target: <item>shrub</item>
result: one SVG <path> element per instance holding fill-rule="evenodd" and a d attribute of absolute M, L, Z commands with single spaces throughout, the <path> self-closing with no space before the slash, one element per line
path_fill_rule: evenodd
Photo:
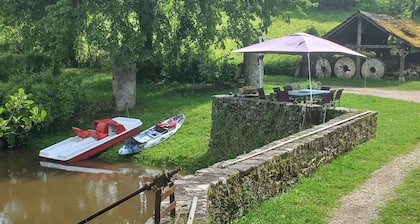
<path fill-rule="evenodd" d="M 27 54 L 29 55 L 21 54 L 16 54 L 9 53 L 0 55 L 0 80 L 5 81 L 9 79 L 9 77 L 24 71 L 33 72 L 39 72 L 45 67 L 49 67 L 51 64 L 51 59 L 46 56 L 42 54 Z"/>
<path fill-rule="evenodd" d="M 293 76 L 295 73 L 298 64 L 301 58 L 302 57 L 282 57 L 281 60 L 271 61 L 266 61 L 268 62 L 264 64 L 264 73 L 268 74 L 277 75 L 288 75 Z"/>
<path fill-rule="evenodd" d="M 9 100 L 6 102 L 4 107 L 0 107 L 0 139 L 7 144 L 9 148 L 13 148 L 22 144 L 27 136 L 27 133 L 44 121 L 47 114 L 45 110 L 39 110 L 37 106 L 34 105 L 34 101 L 29 99 L 30 96 L 25 93 L 24 89 L 20 88 L 17 93 L 11 95 Z"/>
<path fill-rule="evenodd" d="M 180 55 L 178 59 L 172 63 L 168 63 L 168 67 L 166 70 L 168 71 L 167 78 L 172 81 L 177 81 L 183 83 L 197 83 L 202 82 L 205 80 L 203 76 L 200 75 L 199 68 L 200 64 L 203 59 L 200 56 L 193 53 L 191 54 L 185 54 Z"/>
<path fill-rule="evenodd" d="M 230 63 L 231 59 L 227 56 L 223 56 L 218 58 L 208 55 L 212 52 L 199 52 L 191 51 L 191 52 L 179 54 L 179 55 L 176 59 L 165 64 L 163 71 L 163 77 L 171 81 L 176 81 L 182 83 L 212 83 L 222 85 L 231 84 L 235 75 L 236 66 L 232 63 Z"/>
<path fill-rule="evenodd" d="M 11 77 L 6 85 L 7 87 L 2 94 L 11 95 L 12 92 L 16 92 L 20 88 L 24 88 L 27 92 L 32 94 L 34 99 L 38 104 L 40 108 L 46 110 L 48 114 L 45 120 L 45 127 L 53 130 L 57 127 L 61 127 L 68 122 L 80 111 L 84 109 L 87 104 L 86 99 L 82 90 L 81 81 L 80 77 L 59 74 L 55 74 L 51 68 L 38 73 L 20 73 Z"/>
<path fill-rule="evenodd" d="M 236 65 L 230 62 L 231 59 L 229 57 L 225 56 L 217 60 L 218 61 L 208 60 L 203 62 L 199 65 L 199 69 L 201 76 L 202 76 L 204 81 L 213 83 L 219 86 L 231 86 L 233 83 L 234 77 L 235 75 Z"/>

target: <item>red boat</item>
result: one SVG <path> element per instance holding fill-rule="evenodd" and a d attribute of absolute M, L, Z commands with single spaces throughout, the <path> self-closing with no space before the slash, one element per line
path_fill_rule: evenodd
<path fill-rule="evenodd" d="M 39 152 L 39 156 L 46 159 L 64 162 L 75 162 L 93 157 L 101 153 L 112 146 L 129 138 L 139 133 L 142 122 L 138 119 L 122 117 L 118 117 L 110 119 L 104 119 L 95 121 L 95 130 L 84 130 L 74 127 L 73 130 L 75 132 L 76 136 L 69 138 L 43 149 Z"/>

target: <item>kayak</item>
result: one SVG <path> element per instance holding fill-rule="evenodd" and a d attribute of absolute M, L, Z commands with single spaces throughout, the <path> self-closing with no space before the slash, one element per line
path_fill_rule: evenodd
<path fill-rule="evenodd" d="M 135 154 L 141 151 L 146 148 L 149 148 L 155 146 L 169 138 L 179 130 L 183 124 L 185 119 L 185 114 L 179 114 L 160 122 L 153 126 L 145 130 L 125 141 L 123 146 L 118 150 L 118 154 L 123 155 Z"/>

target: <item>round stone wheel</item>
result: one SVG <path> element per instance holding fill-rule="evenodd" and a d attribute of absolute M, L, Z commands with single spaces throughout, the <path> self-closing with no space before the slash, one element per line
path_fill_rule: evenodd
<path fill-rule="evenodd" d="M 370 58 L 372 59 L 367 59 L 366 62 L 364 62 L 361 68 L 361 72 L 362 76 L 366 78 L 377 79 L 381 79 L 383 76 L 385 72 L 385 63 L 381 60 L 377 58 Z"/>
<path fill-rule="evenodd" d="M 332 76 L 331 75 L 332 69 L 330 64 L 328 60 L 326 58 L 322 57 L 319 57 L 315 64 L 315 73 L 316 77 L 320 78 L 324 78 Z"/>
<path fill-rule="evenodd" d="M 353 59 L 349 57 L 340 57 L 336 62 L 334 66 L 334 72 L 337 77 L 342 78 L 352 78 L 354 75 L 356 71 L 356 67 L 355 63 Z"/>

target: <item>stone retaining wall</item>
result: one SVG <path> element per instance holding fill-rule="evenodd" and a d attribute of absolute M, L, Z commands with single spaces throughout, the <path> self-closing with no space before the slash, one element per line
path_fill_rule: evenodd
<path fill-rule="evenodd" d="M 230 95 L 217 95 L 213 97 L 212 116 L 212 125 L 208 152 L 208 156 L 211 161 L 220 161 L 229 158 L 233 158 L 241 154 L 249 152 L 256 148 L 287 136 L 291 135 L 314 125 L 321 123 L 323 108 L 318 105 L 297 104 L 275 101 L 261 100 L 255 97 L 237 97 Z M 332 110 L 328 110 L 326 120 L 344 113 Z"/>
<path fill-rule="evenodd" d="M 190 203 L 194 197 L 198 197 L 198 202 L 194 223 L 228 223 L 232 220 L 244 214 L 253 204 L 258 203 L 280 194 L 285 191 L 301 177 L 306 176 L 315 170 L 321 165 L 329 162 L 337 156 L 350 150 L 357 145 L 365 142 L 375 136 L 376 132 L 377 112 L 340 109 L 340 115 L 323 124 L 314 126 L 305 130 L 272 142 L 233 159 L 221 162 L 204 169 L 199 170 L 193 175 L 187 175 L 175 181 L 176 189 L 177 211 L 181 205 Z M 266 101 L 261 103 L 275 103 Z M 248 114 L 249 111 L 242 111 Z"/>

